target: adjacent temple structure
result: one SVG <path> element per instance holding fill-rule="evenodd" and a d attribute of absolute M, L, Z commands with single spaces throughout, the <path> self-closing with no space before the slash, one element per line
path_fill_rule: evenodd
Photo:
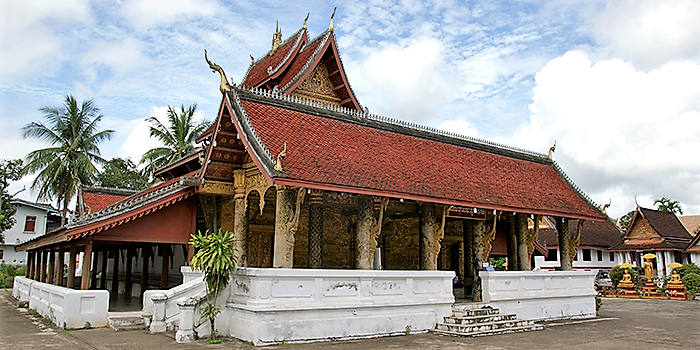
<path fill-rule="evenodd" d="M 207 65 L 220 75 L 221 102 L 215 122 L 198 140 L 201 149 L 155 173 L 165 181 L 152 188 L 126 197 L 104 208 L 87 213 L 60 230 L 22 245 L 32 258 L 27 276 L 38 281 L 50 274 L 55 285 L 88 290 L 100 287 L 118 294 L 143 295 L 143 308 L 162 329 L 173 327 L 177 315 L 159 309 L 177 310 L 175 294 L 166 291 L 184 281 L 178 273 L 195 252 L 186 245 L 192 232 L 223 229 L 235 233 L 237 270 L 220 304 L 224 306 L 215 326 L 219 332 L 259 344 L 403 333 L 408 326 L 417 331 L 432 329 L 450 312 L 456 293 L 472 301 L 523 311 L 522 318 L 560 318 L 564 309 L 570 315 L 594 315 L 592 272 L 569 271 L 578 242 L 577 232 L 571 232 L 570 220 L 579 231 L 584 221 L 606 221 L 602 213 L 549 156 L 368 113 L 359 102 L 346 76 L 331 22 L 330 28 L 311 39 L 305 25 L 283 41 L 279 27 L 274 33 L 271 50 L 253 61 L 238 85 L 228 81 L 222 69 L 205 54 Z M 558 234 L 562 272 L 530 272 L 538 224 L 529 230 L 527 222 L 539 222 L 543 215 L 553 218 Z M 490 255 L 507 256 L 509 273 L 487 271 Z M 199 323 L 196 319 L 190 329 L 180 320 L 177 339 L 187 341 Z M 60 267 L 66 252 L 69 260 L 67 281 Z M 82 273 L 75 273 L 77 256 L 82 256 Z M 465 290 L 453 293 L 454 276 Z M 180 305 L 182 310 L 197 306 L 197 300 Z M 50 261 L 56 252 L 62 261 L 57 265 Z"/>

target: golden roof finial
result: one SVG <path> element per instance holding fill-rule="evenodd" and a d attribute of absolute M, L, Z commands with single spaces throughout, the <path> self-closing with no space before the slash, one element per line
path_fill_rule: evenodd
<path fill-rule="evenodd" d="M 287 147 L 285 141 L 284 145 L 284 149 L 278 154 L 277 159 L 274 165 L 274 170 L 278 172 L 282 172 L 283 171 L 282 160 L 287 157 L 286 156 Z"/>
<path fill-rule="evenodd" d="M 251 55 L 250 54 L 251 61 L 251 65 L 255 63 L 255 58 Z"/>
<path fill-rule="evenodd" d="M 229 84 L 226 77 L 224 70 L 219 66 L 215 64 L 208 60 L 207 54 L 207 50 L 205 48 L 205 59 L 209 66 L 212 70 L 213 72 L 217 72 L 219 73 L 221 78 L 220 87 L 220 91 L 224 94 L 227 92 L 232 91 L 232 84 Z"/>
<path fill-rule="evenodd" d="M 334 8 L 330 21 L 330 25 L 328 30 L 331 32 L 334 32 L 334 27 L 333 20 L 337 7 L 334 7 Z"/>
<path fill-rule="evenodd" d="M 282 43 L 282 34 L 279 28 L 278 21 L 276 23 L 276 29 L 274 35 L 273 33 L 272 46 L 272 51 L 275 51 Z"/>
<path fill-rule="evenodd" d="M 307 13 L 307 15 L 303 23 L 303 29 L 307 29 L 307 21 L 309 17 L 310 13 Z"/>
<path fill-rule="evenodd" d="M 556 146 L 556 140 L 555 140 L 553 145 L 554 146 L 550 147 L 548 154 L 548 159 L 551 160 L 553 159 L 553 153 L 555 152 Z"/>

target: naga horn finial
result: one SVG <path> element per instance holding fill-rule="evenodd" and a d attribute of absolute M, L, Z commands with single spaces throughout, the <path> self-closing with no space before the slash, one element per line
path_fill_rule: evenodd
<path fill-rule="evenodd" d="M 334 9 L 332 15 L 330 19 L 330 23 L 329 30 L 330 32 L 334 32 L 334 27 L 333 20 L 337 7 L 334 7 Z"/>
<path fill-rule="evenodd" d="M 303 23 L 303 29 L 307 29 L 307 21 L 309 17 L 310 13 L 307 13 L 307 15 Z"/>
<path fill-rule="evenodd" d="M 212 70 L 213 72 L 217 72 L 219 73 L 221 78 L 220 86 L 220 90 L 224 95 L 227 91 L 228 92 L 232 91 L 232 86 L 228 82 L 224 71 L 219 65 L 215 64 L 208 60 L 207 54 L 207 50 L 206 49 L 204 50 L 205 54 L 205 59 L 209 66 Z"/>

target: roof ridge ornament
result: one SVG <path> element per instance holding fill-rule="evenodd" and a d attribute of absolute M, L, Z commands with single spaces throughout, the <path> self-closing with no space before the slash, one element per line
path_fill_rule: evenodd
<path fill-rule="evenodd" d="M 286 157 L 286 153 L 287 147 L 285 141 L 283 150 L 278 154 L 276 161 L 274 165 L 274 170 L 278 172 L 283 172 L 282 161 Z"/>
<path fill-rule="evenodd" d="M 333 20 L 337 7 L 334 7 L 334 9 L 330 19 L 330 25 L 328 31 L 330 32 L 334 32 L 334 25 Z"/>
<path fill-rule="evenodd" d="M 226 94 L 228 92 L 232 91 L 232 86 L 233 85 L 228 82 L 224 71 L 220 66 L 215 64 L 208 60 L 207 54 L 207 50 L 205 48 L 205 59 L 209 66 L 212 70 L 214 72 L 218 72 L 220 75 L 221 79 L 220 86 L 220 90 L 222 94 Z"/>
<path fill-rule="evenodd" d="M 553 158 L 553 154 L 555 151 L 556 145 L 556 141 L 555 139 L 553 146 L 549 148 L 548 157 L 549 160 L 552 160 Z"/>
<path fill-rule="evenodd" d="M 281 46 L 282 42 L 282 34 L 279 28 L 278 21 L 276 21 L 276 29 L 274 34 L 273 35 L 271 53 L 271 55 Z"/>
<path fill-rule="evenodd" d="M 307 21 L 310 15 L 310 11 L 308 14 L 307 12 L 307 15 L 303 23 L 303 29 L 307 29 Z"/>

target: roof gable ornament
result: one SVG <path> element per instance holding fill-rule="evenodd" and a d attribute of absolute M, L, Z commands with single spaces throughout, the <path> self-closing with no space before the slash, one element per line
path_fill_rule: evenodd
<path fill-rule="evenodd" d="M 279 28 L 278 21 L 276 23 L 276 29 L 274 35 L 273 33 L 272 46 L 270 53 L 270 55 L 274 54 L 275 51 L 281 46 L 282 42 L 282 34 Z"/>
<path fill-rule="evenodd" d="M 214 72 L 218 72 L 220 75 L 221 80 L 220 85 L 220 90 L 222 94 L 232 91 L 232 85 L 228 83 L 224 70 L 218 65 L 215 64 L 208 60 L 207 54 L 207 50 L 205 48 L 205 59 L 209 66 L 212 70 Z"/>
<path fill-rule="evenodd" d="M 553 146 L 549 148 L 548 157 L 549 160 L 552 160 L 553 158 L 553 154 L 555 151 L 556 145 L 556 141 L 555 139 Z"/>
<path fill-rule="evenodd" d="M 334 9 L 332 15 L 330 19 L 330 25 L 328 31 L 330 32 L 334 32 L 334 25 L 333 20 L 337 7 L 334 7 Z"/>
<path fill-rule="evenodd" d="M 310 15 L 310 13 L 307 13 L 307 15 L 303 23 L 303 29 L 305 29 L 306 31 L 307 27 L 307 21 Z"/>
<path fill-rule="evenodd" d="M 286 153 L 287 147 L 285 141 L 283 150 L 278 154 L 276 161 L 274 165 L 274 170 L 278 172 L 283 172 L 282 160 L 286 157 Z"/>

